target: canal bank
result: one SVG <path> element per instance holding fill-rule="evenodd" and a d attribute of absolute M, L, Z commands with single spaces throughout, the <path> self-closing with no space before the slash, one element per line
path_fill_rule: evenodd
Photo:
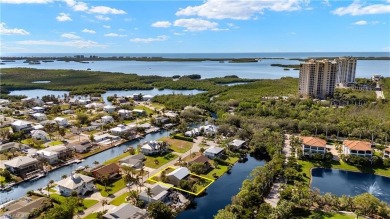
<path fill-rule="evenodd" d="M 238 193 L 243 181 L 249 177 L 252 170 L 258 166 L 263 166 L 265 162 L 248 156 L 248 160 L 244 163 L 236 163 L 232 168 L 230 172 L 225 174 L 219 178 L 208 188 L 203 196 L 195 198 L 190 206 L 184 211 L 180 213 L 177 217 L 177 219 L 208 219 L 212 218 L 218 211 L 218 210 L 222 209 L 227 205 L 231 203 L 231 198 Z"/>

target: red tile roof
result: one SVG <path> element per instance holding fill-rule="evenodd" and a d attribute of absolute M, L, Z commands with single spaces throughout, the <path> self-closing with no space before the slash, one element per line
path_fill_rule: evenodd
<path fill-rule="evenodd" d="M 343 145 L 347 147 L 351 150 L 364 151 L 372 151 L 371 147 L 371 143 L 370 142 L 362 141 L 344 140 Z"/>
<path fill-rule="evenodd" d="M 115 163 L 111 163 L 111 164 L 100 167 L 92 171 L 95 176 L 97 175 L 101 176 L 105 176 L 107 177 L 116 172 L 119 172 L 119 166 Z"/>
<path fill-rule="evenodd" d="M 318 147 L 322 147 L 326 148 L 326 141 L 322 139 L 314 137 L 301 137 L 302 141 L 303 144 L 305 145 Z"/>

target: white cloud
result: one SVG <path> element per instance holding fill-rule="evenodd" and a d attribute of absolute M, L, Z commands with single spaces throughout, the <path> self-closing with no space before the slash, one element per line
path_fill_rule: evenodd
<path fill-rule="evenodd" d="M 330 6 L 331 6 L 331 5 L 329 1 L 330 0 L 324 0 L 321 2 L 323 5 Z"/>
<path fill-rule="evenodd" d="M 99 19 L 97 20 L 107 21 L 111 20 L 109 17 L 101 15 L 96 15 L 95 18 Z"/>
<path fill-rule="evenodd" d="M 103 27 L 108 29 L 112 27 L 108 25 L 103 25 Z"/>
<path fill-rule="evenodd" d="M 58 21 L 63 22 L 68 21 L 72 21 L 71 17 L 67 14 L 65 13 L 60 13 L 56 18 Z"/>
<path fill-rule="evenodd" d="M 97 47 L 104 48 L 108 46 L 101 44 L 90 40 L 82 40 L 62 41 L 57 41 L 39 40 L 28 40 L 24 41 L 17 41 L 16 43 L 21 45 L 38 46 L 61 46 L 66 47 L 85 48 L 90 48 Z"/>
<path fill-rule="evenodd" d="M 302 6 L 306 6 L 308 4 L 308 0 L 275 0 L 259 1 L 237 0 L 208 0 L 202 4 L 198 6 L 189 6 L 176 12 L 176 16 L 196 16 L 205 17 L 211 19 L 227 19 L 246 20 L 255 17 L 256 14 L 262 14 L 264 10 L 279 11 L 293 11 L 302 9 Z"/>
<path fill-rule="evenodd" d="M 122 10 L 108 7 L 106 6 L 94 6 L 92 7 L 87 11 L 91 13 L 104 14 L 126 14 L 126 12 Z"/>
<path fill-rule="evenodd" d="M 3 35 L 29 35 L 30 33 L 23 29 L 14 28 L 12 29 L 7 28 L 6 23 L 2 22 L 0 24 L 0 34 Z"/>
<path fill-rule="evenodd" d="M 61 35 L 61 37 L 69 39 L 80 39 L 80 37 L 72 33 L 65 33 Z"/>
<path fill-rule="evenodd" d="M 96 32 L 96 31 L 88 29 L 83 29 L 82 32 L 91 34 L 95 34 Z"/>
<path fill-rule="evenodd" d="M 355 25 L 367 25 L 368 23 L 368 22 L 364 20 L 361 20 L 356 22 L 352 23 Z"/>
<path fill-rule="evenodd" d="M 345 15 L 350 15 L 355 16 L 362 15 L 377 14 L 381 14 L 390 13 L 390 5 L 390 1 L 387 1 L 389 4 L 374 4 L 365 6 L 359 3 L 359 1 L 354 1 L 353 3 L 346 7 L 342 7 L 335 9 L 332 13 L 340 16 Z"/>
<path fill-rule="evenodd" d="M 296 32 L 289 32 L 288 35 L 296 35 Z"/>
<path fill-rule="evenodd" d="M 126 37 L 127 35 L 118 34 L 114 33 L 107 33 L 109 34 L 104 34 L 104 36 L 109 37 Z"/>
<path fill-rule="evenodd" d="M 0 0 L 0 3 L 17 4 L 44 4 L 49 3 L 54 1 L 52 0 Z"/>
<path fill-rule="evenodd" d="M 237 28 L 235 29 L 240 28 L 233 23 L 227 23 L 227 26 L 231 28 Z"/>
<path fill-rule="evenodd" d="M 71 0 L 64 0 L 66 4 L 74 10 L 77 11 L 81 11 L 89 13 L 102 14 L 126 14 L 126 12 L 122 10 L 108 7 L 106 6 L 95 6 L 89 7 L 87 3 L 81 1 Z"/>
<path fill-rule="evenodd" d="M 179 36 L 184 35 L 184 33 L 183 33 L 176 32 L 172 34 Z"/>
<path fill-rule="evenodd" d="M 166 41 L 169 37 L 165 35 L 162 35 L 158 36 L 154 38 L 134 38 L 130 39 L 131 42 L 138 43 L 147 43 L 161 41 Z"/>
<path fill-rule="evenodd" d="M 152 27 L 163 28 L 167 28 L 171 26 L 172 24 L 171 22 L 167 21 L 158 21 L 156 22 L 151 25 Z"/>
<path fill-rule="evenodd" d="M 214 22 L 209 22 L 211 21 L 195 18 L 192 18 L 188 19 L 179 19 L 174 22 L 174 26 L 182 27 L 186 28 L 186 31 L 190 31 L 193 32 L 197 31 L 214 30 L 219 30 L 218 27 L 218 23 Z"/>

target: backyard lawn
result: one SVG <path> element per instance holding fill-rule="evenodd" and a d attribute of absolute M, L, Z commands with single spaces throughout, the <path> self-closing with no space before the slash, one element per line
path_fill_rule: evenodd
<path fill-rule="evenodd" d="M 118 156 L 108 160 L 103 163 L 105 165 L 112 164 L 110 163 L 115 163 L 121 159 L 130 155 L 131 154 L 127 152 L 125 153 L 124 153 Z"/>
<path fill-rule="evenodd" d="M 217 169 L 215 168 L 206 174 L 202 174 L 200 175 L 208 178 L 213 179 L 214 179 L 213 173 L 214 174 L 215 172 L 216 176 L 218 176 L 219 177 L 226 173 L 228 169 L 228 166 L 225 166 L 219 165 L 219 169 Z"/>
<path fill-rule="evenodd" d="M 179 156 L 172 153 L 169 153 L 162 156 L 144 156 L 146 157 L 145 166 L 148 167 L 153 168 L 155 169 L 160 167 L 165 164 Z M 156 161 L 157 159 L 157 163 Z"/>
<path fill-rule="evenodd" d="M 117 197 L 109 203 L 112 205 L 119 206 L 120 204 L 125 203 L 126 199 L 126 198 L 128 195 L 127 191 L 126 193 L 123 194 Z"/>
<path fill-rule="evenodd" d="M 96 219 L 98 215 L 97 214 L 99 213 L 96 212 L 91 214 L 90 214 L 83 218 L 86 219 Z"/>
<path fill-rule="evenodd" d="M 99 201 L 92 199 L 83 199 L 83 204 L 85 208 L 85 209 L 86 209 L 93 206 L 94 205 L 99 202 Z M 58 194 L 51 194 L 50 196 L 54 199 L 60 203 L 66 202 L 64 201 L 68 198 L 63 196 L 62 196 Z M 82 209 L 83 211 L 84 209 L 84 208 Z"/>
<path fill-rule="evenodd" d="M 192 147 L 193 143 L 186 141 L 177 139 L 173 139 L 169 137 L 164 137 L 158 140 L 161 141 L 167 142 L 172 150 L 179 153 L 184 153 L 188 151 Z"/>
<path fill-rule="evenodd" d="M 110 184 L 107 184 L 106 189 L 107 187 L 107 191 L 105 190 L 104 185 L 97 183 L 96 186 L 100 191 L 100 192 L 103 197 L 107 197 L 111 194 L 113 194 L 126 187 L 126 184 L 123 178 L 120 179 Z"/>
<path fill-rule="evenodd" d="M 146 115 L 149 115 L 155 112 L 153 110 L 149 108 L 144 106 L 138 106 L 140 105 L 136 106 L 135 105 L 134 109 L 138 109 L 143 110 L 148 114 Z"/>

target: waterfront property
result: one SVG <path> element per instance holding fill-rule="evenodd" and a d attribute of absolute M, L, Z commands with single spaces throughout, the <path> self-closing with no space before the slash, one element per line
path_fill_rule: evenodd
<path fill-rule="evenodd" d="M 245 147 L 246 141 L 238 139 L 234 139 L 233 141 L 229 143 L 229 145 L 232 149 L 237 150 L 243 147 L 244 145 Z"/>
<path fill-rule="evenodd" d="M 144 164 L 144 160 L 146 159 L 144 155 L 142 154 L 139 154 L 135 155 L 131 155 L 121 159 L 117 162 L 121 165 L 129 166 L 134 168 L 136 169 L 141 168 Z"/>
<path fill-rule="evenodd" d="M 20 132 L 28 132 L 32 130 L 33 128 L 32 129 L 32 124 L 30 122 L 21 120 L 16 120 L 18 121 L 13 122 L 11 125 L 14 131 L 18 132 L 22 131 Z"/>
<path fill-rule="evenodd" d="M 143 201 L 147 203 L 153 202 L 160 201 L 164 202 L 164 200 L 170 192 L 168 190 L 169 188 L 163 185 L 156 183 L 157 184 L 153 184 L 150 188 L 150 192 L 151 192 L 149 195 L 146 189 L 142 191 L 139 195 L 139 198 Z"/>
<path fill-rule="evenodd" d="M 389 147 L 385 149 L 384 152 L 383 158 L 390 158 L 390 147 Z"/>
<path fill-rule="evenodd" d="M 209 158 L 211 159 L 218 158 L 222 156 L 224 152 L 224 149 L 220 147 L 211 147 L 209 148 L 204 151 L 204 155 Z"/>
<path fill-rule="evenodd" d="M 71 196 L 73 191 L 77 192 L 78 195 L 84 195 L 88 192 L 94 190 L 94 186 L 93 181 L 94 183 L 94 178 L 81 174 L 72 174 L 72 175 L 68 177 L 57 182 L 56 183 L 58 186 L 60 194 L 64 196 Z"/>
<path fill-rule="evenodd" d="M 72 149 L 63 145 L 56 145 L 58 146 L 53 146 L 37 151 L 36 153 L 38 156 L 40 158 L 45 161 L 46 161 L 50 164 L 55 164 L 59 162 L 63 162 L 69 158 L 72 157 Z"/>
<path fill-rule="evenodd" d="M 105 179 L 110 179 L 115 177 L 119 175 L 120 174 L 120 170 L 119 166 L 115 163 L 111 163 L 111 164 L 100 166 L 92 170 L 92 173 L 95 178 L 100 179 L 107 178 Z"/>
<path fill-rule="evenodd" d="M 103 215 L 103 218 L 108 219 L 128 218 L 140 219 L 144 219 L 148 218 L 147 213 L 147 211 L 134 206 L 128 203 L 124 203 L 111 209 L 109 209 L 107 213 Z"/>
<path fill-rule="evenodd" d="M 60 126 L 63 127 L 67 127 L 68 125 L 68 120 L 65 118 L 61 117 L 57 117 L 53 120 Z"/>
<path fill-rule="evenodd" d="M 46 131 L 40 130 L 32 130 L 31 132 L 31 136 L 33 139 L 40 140 L 44 142 L 45 142 L 49 141 L 49 137 L 48 133 L 44 132 Z"/>
<path fill-rule="evenodd" d="M 21 156 L 14 158 L 11 160 L 5 162 L 4 164 L 5 168 L 15 175 L 20 176 L 23 178 L 28 176 L 30 174 L 42 170 L 42 163 L 38 160 L 37 159 L 26 156 Z"/>
<path fill-rule="evenodd" d="M 166 175 L 168 183 L 170 183 L 177 186 L 178 184 L 179 186 L 179 182 L 189 176 L 190 172 L 186 167 L 180 167 L 171 172 Z"/>
<path fill-rule="evenodd" d="M 1 153 L 11 150 L 13 148 L 18 149 L 16 150 L 24 149 L 28 147 L 27 145 L 16 142 L 7 142 L 9 143 L 1 144 L 0 145 L 0 153 Z"/>
<path fill-rule="evenodd" d="M 146 155 L 151 155 L 164 152 L 165 151 L 164 142 L 160 141 L 151 141 L 147 142 L 141 146 L 141 152 Z"/>
<path fill-rule="evenodd" d="M 373 153 L 373 151 L 371 147 L 371 143 L 370 142 L 362 141 L 346 140 L 344 141 L 343 142 L 343 154 L 346 155 L 351 155 L 365 157 L 371 158 Z"/>
<path fill-rule="evenodd" d="M 322 139 L 314 137 L 301 137 L 302 143 L 302 147 L 303 155 L 306 156 L 310 156 L 310 157 L 315 154 L 319 154 L 323 156 L 324 157 L 326 153 L 326 141 Z"/>

